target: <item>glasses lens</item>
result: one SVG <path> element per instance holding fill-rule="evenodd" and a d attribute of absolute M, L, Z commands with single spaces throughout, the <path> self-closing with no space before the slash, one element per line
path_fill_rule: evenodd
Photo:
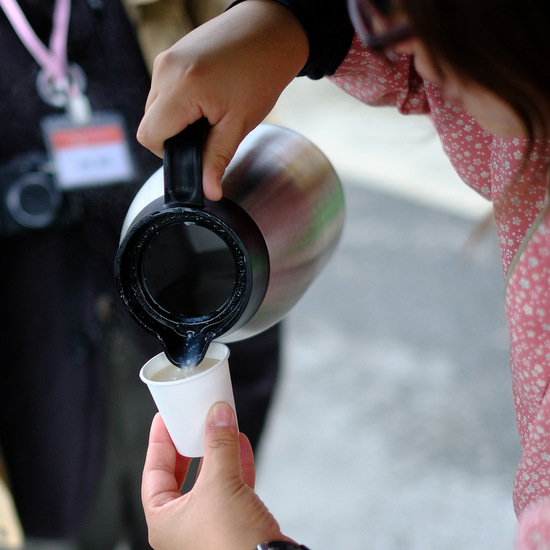
<path fill-rule="evenodd" d="M 410 29 L 407 24 L 396 20 L 394 7 L 391 0 L 348 0 L 348 9 L 351 21 L 355 29 L 365 45 L 373 49 L 378 52 L 382 52 L 411 37 Z"/>
<path fill-rule="evenodd" d="M 393 13 L 393 6 L 391 0 L 371 0 L 371 2 L 363 2 L 366 3 L 370 3 L 375 10 L 380 14 L 387 17 Z"/>

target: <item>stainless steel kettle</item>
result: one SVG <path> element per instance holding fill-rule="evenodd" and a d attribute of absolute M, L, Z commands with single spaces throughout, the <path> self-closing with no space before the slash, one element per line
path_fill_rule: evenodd
<path fill-rule="evenodd" d="M 115 278 L 118 291 L 131 314 L 141 326 L 159 338 L 169 359 L 176 365 L 193 364 L 201 360 L 211 340 L 226 342 L 241 340 L 262 332 L 279 321 L 297 302 L 332 254 L 342 230 L 344 218 L 343 191 L 336 173 L 323 153 L 302 135 L 281 127 L 262 124 L 245 138 L 227 169 L 222 181 L 223 199 L 214 203 L 204 198 L 202 192 L 202 150 L 208 126 L 206 119 L 201 119 L 165 143 L 164 167 L 151 176 L 134 198 L 123 225 L 120 243 L 115 262 Z"/>

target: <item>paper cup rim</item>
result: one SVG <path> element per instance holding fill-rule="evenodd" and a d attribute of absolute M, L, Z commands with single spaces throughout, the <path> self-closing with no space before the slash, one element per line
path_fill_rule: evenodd
<path fill-rule="evenodd" d="M 164 366 L 172 364 L 164 352 L 161 352 L 150 359 L 142 366 L 139 374 L 140 378 L 145 384 L 155 386 L 172 386 L 191 382 L 201 378 L 211 373 L 221 367 L 223 363 L 229 356 L 229 349 L 225 344 L 217 342 L 212 342 L 204 358 L 208 357 L 208 352 L 214 348 L 215 355 L 219 354 L 215 352 L 219 350 L 221 357 L 211 356 L 209 358 L 218 359 L 218 363 L 211 367 L 198 373 L 178 380 L 162 381 L 158 381 L 152 380 L 145 375 L 146 368 L 154 361 L 163 361 Z"/>

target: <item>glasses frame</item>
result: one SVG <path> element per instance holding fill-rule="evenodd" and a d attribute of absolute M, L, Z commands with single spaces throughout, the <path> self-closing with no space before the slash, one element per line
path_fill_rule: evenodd
<path fill-rule="evenodd" d="M 359 36 L 364 46 L 368 47 L 378 53 L 383 54 L 400 43 L 412 38 L 413 34 L 409 24 L 404 22 L 389 26 L 380 32 L 374 31 L 374 20 L 379 19 L 381 23 L 386 18 L 371 0 L 347 0 L 348 12 L 352 25 Z"/>

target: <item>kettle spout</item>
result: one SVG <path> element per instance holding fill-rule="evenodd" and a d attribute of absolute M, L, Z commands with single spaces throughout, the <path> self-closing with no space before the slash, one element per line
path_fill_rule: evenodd
<path fill-rule="evenodd" d="M 207 331 L 197 332 L 190 330 L 183 335 L 172 331 L 160 336 L 167 358 L 175 365 L 181 368 L 192 368 L 199 364 L 204 358 L 213 337 Z"/>

